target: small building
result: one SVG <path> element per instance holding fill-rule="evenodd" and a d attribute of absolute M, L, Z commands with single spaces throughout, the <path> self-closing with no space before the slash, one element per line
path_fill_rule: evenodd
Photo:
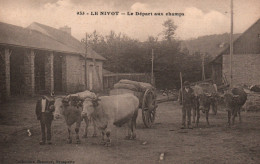
<path fill-rule="evenodd" d="M 259 19 L 241 35 L 233 42 L 233 49 L 232 72 L 232 84 L 235 85 L 245 84 L 246 85 L 260 84 L 260 19 Z M 212 79 L 217 85 L 221 85 L 225 82 L 230 85 L 230 57 L 229 53 L 230 47 L 228 47 L 219 54 L 217 56 L 211 63 L 212 71 Z"/>
<path fill-rule="evenodd" d="M 0 71 L 1 97 L 4 98 L 14 95 L 33 95 L 39 93 L 49 93 L 53 91 L 60 92 L 66 92 L 70 93 L 85 90 L 83 89 L 96 90 L 102 90 L 103 77 L 102 73 L 103 67 L 103 62 L 105 58 L 98 54 L 90 48 L 88 48 L 86 53 L 85 45 L 70 35 L 71 29 L 68 27 L 64 27 L 60 29 L 57 29 L 35 22 L 26 28 L 12 25 L 0 22 Z"/>

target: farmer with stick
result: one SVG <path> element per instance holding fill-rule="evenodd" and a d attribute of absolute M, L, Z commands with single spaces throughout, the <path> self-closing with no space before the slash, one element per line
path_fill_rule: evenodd
<path fill-rule="evenodd" d="M 190 86 L 189 82 L 187 81 L 184 82 L 184 88 L 182 85 L 182 76 L 181 79 L 181 88 L 179 92 L 179 101 L 181 106 L 182 104 L 182 125 L 181 129 L 185 129 L 186 127 L 186 115 L 187 117 L 187 127 L 188 129 L 192 129 L 191 122 L 191 111 L 193 102 L 194 94 L 193 90 Z"/>

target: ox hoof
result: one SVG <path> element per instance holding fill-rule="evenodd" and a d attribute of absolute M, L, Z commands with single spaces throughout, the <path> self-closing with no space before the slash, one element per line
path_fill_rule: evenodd
<path fill-rule="evenodd" d="M 76 144 L 80 144 L 81 142 L 82 141 L 78 140 L 77 139 Z"/>
<path fill-rule="evenodd" d="M 106 142 L 105 146 L 107 147 L 111 147 L 111 142 Z"/>
<path fill-rule="evenodd" d="M 136 134 L 133 134 L 130 139 L 133 140 L 137 139 L 136 138 Z"/>
<path fill-rule="evenodd" d="M 125 140 L 130 140 L 131 138 L 130 134 L 129 136 L 128 134 L 126 137 L 125 135 Z"/>
<path fill-rule="evenodd" d="M 87 135 L 85 134 L 81 137 L 86 138 L 87 138 Z"/>
<path fill-rule="evenodd" d="M 97 137 L 97 134 L 93 134 L 92 136 L 93 138 Z"/>
<path fill-rule="evenodd" d="M 72 139 L 68 139 L 67 142 L 69 144 L 73 143 L 72 142 Z"/>
<path fill-rule="evenodd" d="M 98 143 L 101 145 L 105 145 L 107 143 L 103 140 L 102 140 Z"/>

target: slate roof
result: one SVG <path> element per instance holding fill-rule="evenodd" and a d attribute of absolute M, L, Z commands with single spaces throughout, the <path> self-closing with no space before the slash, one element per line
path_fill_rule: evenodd
<path fill-rule="evenodd" d="M 114 73 L 110 71 L 103 68 L 103 75 L 112 74 Z"/>
<path fill-rule="evenodd" d="M 250 32 L 251 29 L 255 26 L 260 23 L 260 19 L 258 19 L 254 24 L 249 27 L 246 31 L 234 40 L 233 41 L 233 45 L 240 41 L 241 37 L 242 39 L 246 33 Z M 214 63 L 218 59 L 224 54 L 228 54 L 230 49 L 230 45 L 229 45 L 219 53 L 210 63 Z"/>
<path fill-rule="evenodd" d="M 52 51 L 65 53 L 85 56 L 85 50 L 84 45 L 79 41 L 70 35 L 60 30 L 44 25 L 37 23 L 32 23 L 29 27 L 25 28 L 18 26 L 13 25 L 0 22 L 0 44 L 5 45 L 9 45 L 29 48 L 36 49 Z M 88 48 L 87 58 L 93 58 L 99 60 L 106 60 L 105 58 L 98 54 L 94 51 L 92 49 Z"/>

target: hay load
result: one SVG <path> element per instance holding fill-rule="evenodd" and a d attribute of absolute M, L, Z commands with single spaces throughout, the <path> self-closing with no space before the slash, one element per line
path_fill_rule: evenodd
<path fill-rule="evenodd" d="M 120 80 L 118 83 L 117 82 L 114 86 L 115 89 L 127 89 L 137 92 L 145 92 L 146 89 L 150 89 L 154 90 L 154 88 L 151 84 L 147 83 L 134 81 L 125 79 Z"/>
<path fill-rule="evenodd" d="M 192 87 L 196 96 L 204 94 L 213 95 L 217 95 L 217 90 L 215 86 L 213 84 L 209 83 L 199 83 Z"/>
<path fill-rule="evenodd" d="M 139 92 L 139 87 L 136 86 L 132 84 L 122 83 L 119 82 L 119 83 L 114 84 L 114 88 L 117 89 L 130 89 L 128 90 Z"/>
<path fill-rule="evenodd" d="M 146 90 L 149 89 L 155 92 L 155 88 L 150 84 L 148 83 L 140 82 L 124 79 L 123 79 L 118 82 L 119 83 L 114 84 L 114 89 L 110 90 L 109 96 L 110 95 L 115 95 L 129 93 L 133 94 L 139 98 L 139 100 L 142 100 L 143 95 Z"/>

